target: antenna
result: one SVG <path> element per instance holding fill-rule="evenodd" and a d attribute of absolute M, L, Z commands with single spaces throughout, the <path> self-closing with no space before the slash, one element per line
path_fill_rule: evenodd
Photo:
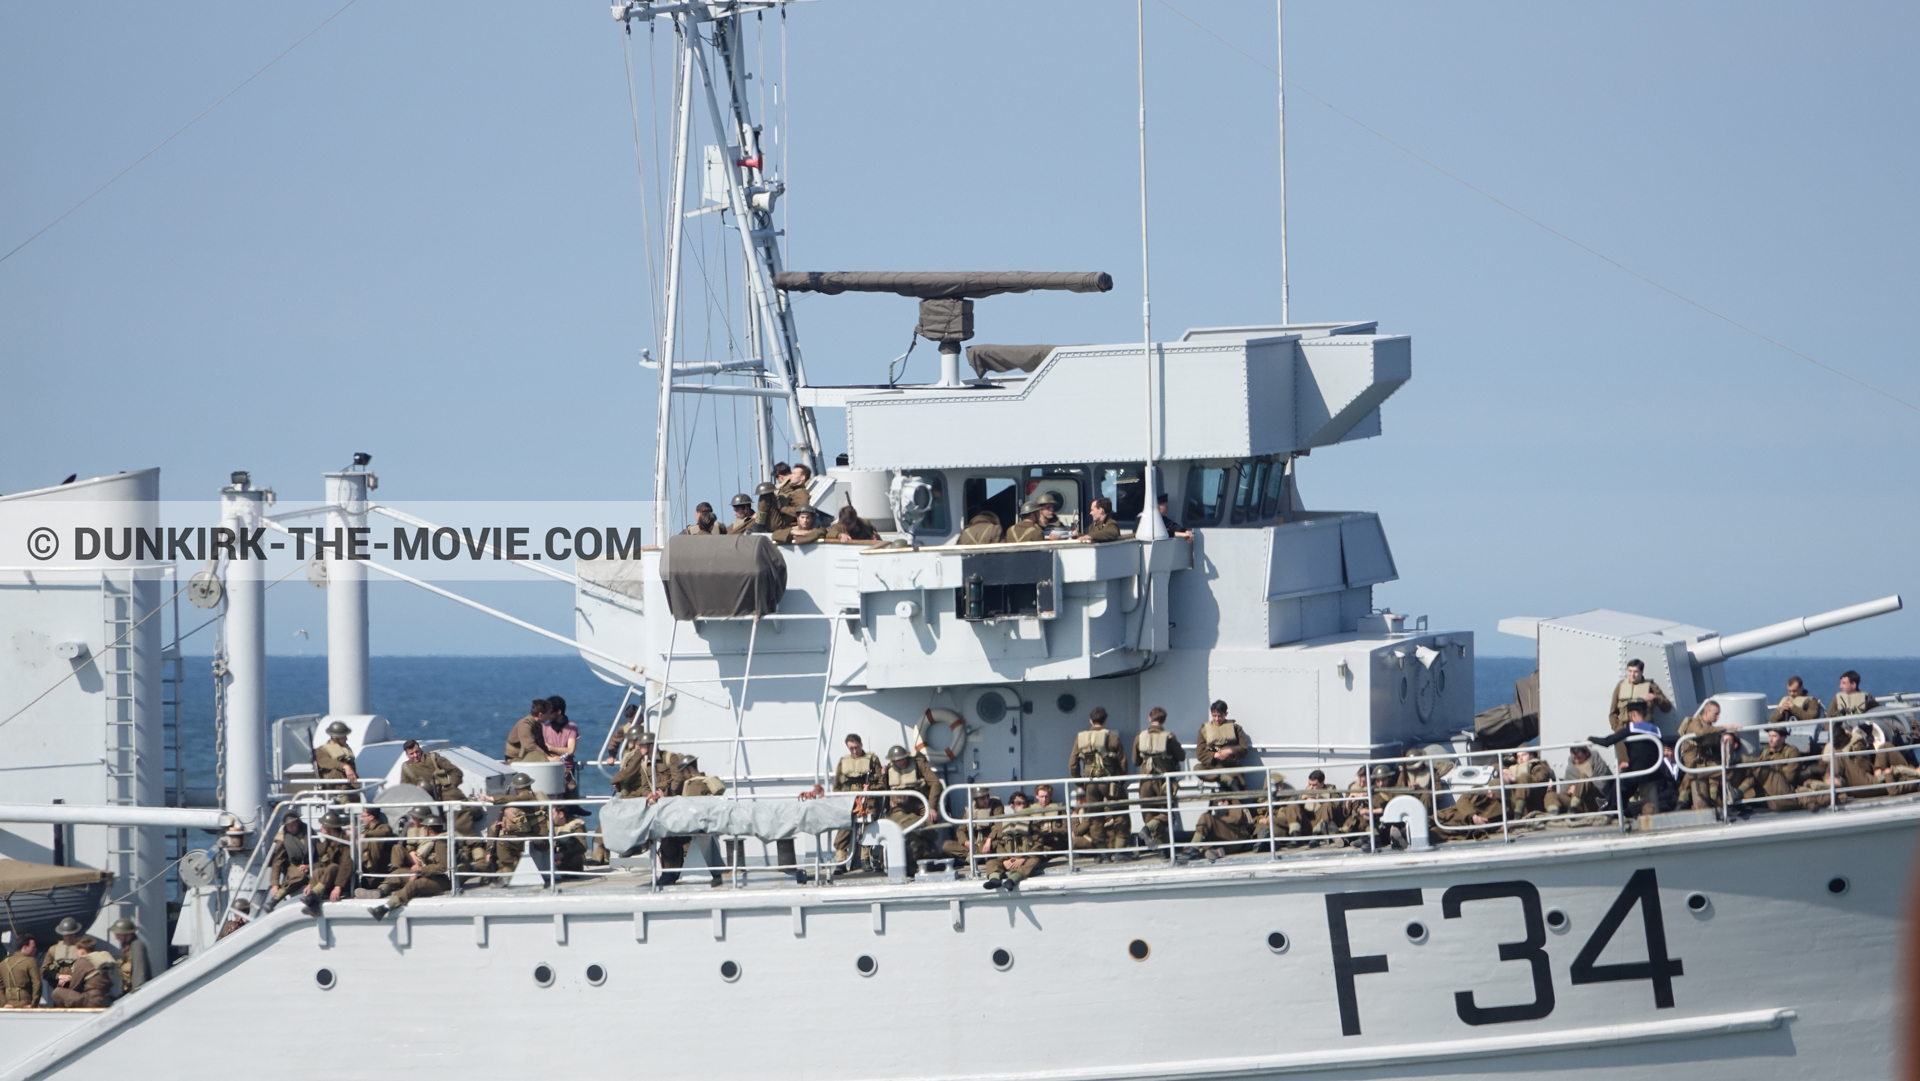
<path fill-rule="evenodd" d="M 1288 272 L 1285 103 L 1283 7 L 1285 0 L 1276 0 L 1276 81 L 1278 89 L 1279 119 L 1279 193 L 1280 215 L 1280 260 L 1282 324 L 1290 324 L 1290 304 Z"/>
<path fill-rule="evenodd" d="M 1146 95 L 1144 69 L 1144 0 L 1136 0 L 1137 32 L 1137 74 L 1139 117 L 1139 172 L 1142 266 L 1143 355 L 1146 384 L 1147 427 L 1146 458 L 1143 469 L 1143 505 L 1136 533 L 1152 540 L 1165 539 L 1166 532 L 1157 507 L 1156 478 L 1158 417 L 1151 323 L 1150 300 L 1146 119 Z"/>

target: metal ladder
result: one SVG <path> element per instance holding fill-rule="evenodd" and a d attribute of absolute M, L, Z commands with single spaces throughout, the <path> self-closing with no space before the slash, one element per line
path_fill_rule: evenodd
<path fill-rule="evenodd" d="M 129 572 L 124 586 L 105 573 L 101 580 L 105 634 L 104 656 L 95 659 L 95 665 L 103 679 L 106 716 L 104 759 L 106 770 L 106 803 L 128 807 L 138 804 L 140 761 L 138 746 L 137 676 L 134 664 L 135 647 L 130 639 L 137 620 L 133 572 Z M 118 881 L 130 884 L 138 883 L 138 832 L 132 827 L 107 827 L 107 864 Z M 131 893 L 128 902 L 120 906 L 125 914 L 131 911 Z"/>

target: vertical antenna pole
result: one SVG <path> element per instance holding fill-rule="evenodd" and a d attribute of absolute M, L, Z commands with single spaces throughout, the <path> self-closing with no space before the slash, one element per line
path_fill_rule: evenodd
<path fill-rule="evenodd" d="M 1285 96 L 1284 61 L 1283 11 L 1284 0 L 1276 0 L 1276 48 L 1277 52 L 1276 75 L 1279 111 L 1279 180 L 1280 236 L 1281 312 L 1283 325 L 1290 322 L 1290 304 L 1288 268 L 1286 165 Z"/>
<path fill-rule="evenodd" d="M 1136 0 L 1137 32 L 1137 74 L 1139 117 L 1139 172 L 1142 266 L 1143 365 L 1146 382 L 1147 444 L 1143 475 L 1143 505 L 1136 535 L 1155 540 L 1165 538 L 1166 532 L 1157 507 L 1156 479 L 1158 414 L 1150 302 L 1146 118 L 1146 97 L 1144 71 L 1144 0 Z"/>
<path fill-rule="evenodd" d="M 670 439 L 669 427 L 673 372 L 677 360 L 678 300 L 684 220 L 686 161 L 690 137 L 692 50 L 698 46 L 693 23 L 684 16 L 676 16 L 677 44 L 676 57 L 680 63 L 673 162 L 674 178 L 668 246 L 668 263 L 665 300 L 665 324 L 659 370 L 659 392 L 654 485 L 656 545 L 663 545 L 670 530 L 670 508 L 667 489 Z"/>

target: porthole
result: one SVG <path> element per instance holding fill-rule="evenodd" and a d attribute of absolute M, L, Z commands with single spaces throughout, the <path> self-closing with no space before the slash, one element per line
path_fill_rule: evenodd
<path fill-rule="evenodd" d="M 991 963 L 998 969 L 1002 971 L 1009 970 L 1013 965 L 1013 955 L 1005 948 L 994 949 L 991 955 Z"/>
<path fill-rule="evenodd" d="M 587 980 L 591 985 L 599 986 L 605 983 L 607 976 L 605 968 L 598 964 L 592 964 L 587 967 L 585 974 Z"/>
<path fill-rule="evenodd" d="M 332 990 L 336 984 L 336 976 L 333 970 L 329 968 L 321 968 L 316 972 L 315 979 L 319 988 L 323 990 Z"/>
<path fill-rule="evenodd" d="M 1428 927 L 1420 921 L 1412 921 L 1405 926 L 1405 934 L 1410 941 L 1416 944 L 1424 943 L 1428 937 Z"/>
<path fill-rule="evenodd" d="M 1150 955 L 1150 946 L 1144 939 L 1134 939 L 1129 944 L 1127 948 L 1129 956 L 1135 961 L 1145 961 Z"/>
<path fill-rule="evenodd" d="M 1058 697 L 1056 705 L 1061 713 L 1070 713 L 1075 710 L 1077 703 L 1075 696 L 1071 694 L 1062 694 Z"/>
<path fill-rule="evenodd" d="M 997 724 L 1006 717 L 1008 710 L 1005 699 L 997 692 L 989 691 L 978 698 L 974 707 L 977 719 L 984 723 Z"/>
<path fill-rule="evenodd" d="M 877 960 L 870 955 L 861 955 L 856 959 L 855 966 L 859 974 L 863 976 L 872 976 L 877 970 Z"/>
<path fill-rule="evenodd" d="M 1283 933 L 1276 931 L 1269 934 L 1266 939 L 1269 949 L 1277 954 L 1286 952 L 1290 944 L 1288 937 Z"/>
<path fill-rule="evenodd" d="M 736 961 L 728 960 L 722 962 L 719 969 L 720 977 L 727 982 L 733 982 L 738 980 L 741 974 L 741 967 Z"/>
<path fill-rule="evenodd" d="M 1845 895 L 1850 889 L 1850 880 L 1844 876 L 1836 876 L 1829 879 L 1826 885 L 1827 890 L 1831 895 Z"/>
<path fill-rule="evenodd" d="M 1696 913 L 1704 913 L 1710 906 L 1709 898 L 1703 893 L 1695 892 L 1688 895 L 1685 902 L 1688 909 Z"/>
<path fill-rule="evenodd" d="M 550 965 L 543 963 L 536 965 L 533 971 L 533 978 L 537 985 L 544 987 L 550 987 L 555 981 L 554 970 Z"/>
<path fill-rule="evenodd" d="M 1544 917 L 1546 925 L 1551 929 L 1557 931 L 1565 931 L 1569 924 L 1569 918 L 1563 909 L 1553 908 L 1547 911 Z"/>

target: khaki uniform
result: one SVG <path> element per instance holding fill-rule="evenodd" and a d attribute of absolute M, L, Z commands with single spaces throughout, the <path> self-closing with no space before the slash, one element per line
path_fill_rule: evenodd
<path fill-rule="evenodd" d="M 771 533 L 793 526 L 797 521 L 797 516 L 781 506 L 775 496 L 767 495 L 760 498 L 756 512 L 746 532 Z"/>
<path fill-rule="evenodd" d="M 1134 772 L 1156 776 L 1180 770 L 1185 760 L 1185 752 L 1177 738 L 1163 727 L 1150 727 L 1137 734 L 1134 743 Z M 1139 782 L 1138 793 L 1141 801 L 1143 833 L 1157 844 L 1168 844 L 1169 817 L 1166 807 L 1168 781 L 1150 779 Z"/>
<path fill-rule="evenodd" d="M 318 777 L 323 780 L 337 782 L 348 782 L 348 769 L 355 765 L 355 756 L 346 744 L 330 740 L 314 749 L 312 759 Z M 343 788 L 347 786 L 335 784 L 328 787 Z"/>
<path fill-rule="evenodd" d="M 51 987 L 59 975 L 71 975 L 78 964 L 85 956 L 86 952 L 77 945 L 64 942 L 55 942 L 44 950 L 39 960 L 39 968 L 43 980 Z"/>
<path fill-rule="evenodd" d="M 352 892 L 353 865 L 349 842 L 324 835 L 316 839 L 315 858 L 312 871 L 310 889 L 313 895 L 324 900 L 334 888 L 340 888 L 343 897 L 350 897 Z"/>
<path fill-rule="evenodd" d="M 1763 795 L 1768 797 L 1766 807 L 1773 811 L 1788 811 L 1800 805 L 1799 801 L 1787 797 L 1798 790 L 1802 782 L 1807 760 L 1793 744 L 1787 742 L 1778 748 L 1768 746 L 1761 749 L 1757 758 L 1763 764 L 1747 772 L 1750 797 Z"/>
<path fill-rule="evenodd" d="M 1096 827 L 1102 840 L 1097 847 L 1118 848 L 1126 847 L 1128 817 L 1125 811 L 1126 792 L 1124 783 L 1098 782 L 1098 778 L 1125 775 L 1125 761 L 1122 744 L 1118 734 L 1104 728 L 1088 728 L 1077 733 L 1069 763 L 1069 777 L 1093 779 L 1093 783 L 1081 786 L 1098 821 Z"/>
<path fill-rule="evenodd" d="M 421 842 L 416 852 L 419 858 L 419 865 L 413 877 L 404 880 L 388 904 L 392 907 L 402 907 L 415 898 L 440 895 L 449 891 L 450 885 L 446 841 L 441 837 L 435 836 Z"/>
<path fill-rule="evenodd" d="M 417 785 L 435 801 L 456 801 L 463 798 L 460 786 L 464 781 L 464 774 L 456 765 L 437 752 L 425 752 L 419 762 L 402 762 L 400 783 Z"/>
<path fill-rule="evenodd" d="M 1286 782 L 1284 775 L 1271 773 L 1268 780 L 1271 790 L 1268 794 L 1273 805 L 1273 820 L 1265 823 L 1268 836 L 1279 837 L 1324 836 L 1342 832 L 1342 794 L 1330 786 L 1296 789 Z M 1256 816 L 1264 817 L 1263 809 Z"/>
<path fill-rule="evenodd" d="M 0 961 L 0 994 L 4 995 L 3 1006 L 10 1008 L 26 1008 L 38 1006 L 41 999 L 41 974 L 38 960 L 33 956 L 17 952 Z"/>
<path fill-rule="evenodd" d="M 656 753 L 649 746 L 639 745 L 628 751 L 618 770 L 612 778 L 611 783 L 616 795 L 622 798 L 643 798 L 651 794 L 656 788 L 655 778 L 658 761 Z"/>
<path fill-rule="evenodd" d="M 1712 769 L 1716 772 L 1683 775 L 1681 782 L 1681 795 L 1684 803 L 1697 811 L 1718 807 L 1721 802 L 1721 779 L 1717 769 L 1724 763 L 1729 769 L 1728 779 L 1737 799 L 1739 782 L 1744 778 L 1737 768 L 1740 758 L 1739 744 L 1723 745 L 1720 729 L 1696 714 L 1683 721 L 1677 732 L 1682 736 L 1694 736 L 1692 740 L 1680 743 L 1677 748 L 1682 765 L 1690 769 Z"/>
<path fill-rule="evenodd" d="M 503 757 L 508 763 L 522 761 L 545 762 L 550 760 L 540 730 L 543 725 L 531 715 L 526 715 L 515 723 L 506 739 Z"/>
<path fill-rule="evenodd" d="M 748 532 L 754 524 L 754 517 L 750 515 L 743 518 L 737 518 L 726 526 L 725 531 L 726 535 L 740 535 Z"/>
<path fill-rule="evenodd" d="M 1019 519 L 1007 529 L 1002 539 L 1004 543 L 1027 543 L 1045 540 L 1044 530 L 1037 523 L 1024 519 Z"/>
<path fill-rule="evenodd" d="M 773 534 L 773 540 L 778 544 L 799 546 L 818 542 L 826 536 L 828 531 L 824 528 L 802 529 L 796 526 L 778 529 Z"/>
<path fill-rule="evenodd" d="M 1255 847 L 1250 843 L 1255 834 L 1255 821 L 1245 808 L 1236 806 L 1228 808 L 1215 807 L 1202 814 L 1197 821 L 1193 838 L 1195 842 L 1217 842 L 1204 851 L 1228 854 L 1238 854 L 1250 851 Z"/>
<path fill-rule="evenodd" d="M 1000 543 L 1003 531 L 998 516 L 990 511 L 983 511 L 974 515 L 960 534 L 957 543 L 961 545 L 984 545 Z"/>
<path fill-rule="evenodd" d="M 702 529 L 697 521 L 689 525 L 682 531 L 682 535 L 702 536 L 715 536 L 722 535 L 724 531 L 717 520 L 710 527 Z"/>
<path fill-rule="evenodd" d="M 926 797 L 925 807 L 915 798 L 895 797 L 889 800 L 889 810 L 886 817 L 906 830 L 926 812 L 931 815 L 927 824 L 908 833 L 908 860 L 932 858 L 934 851 L 934 823 L 938 821 L 938 810 L 942 786 L 925 755 L 914 755 L 904 770 L 888 762 L 884 772 L 885 789 L 892 792 L 917 792 Z"/>
<path fill-rule="evenodd" d="M 585 868 L 588 829 L 585 820 L 574 816 L 554 829 L 555 839 L 552 862 L 555 870 L 566 872 L 582 872 Z"/>
<path fill-rule="evenodd" d="M 371 880 L 365 884 L 375 889 L 393 869 L 401 847 L 390 824 L 382 822 L 361 833 L 361 876 Z"/>
<path fill-rule="evenodd" d="M 955 839 L 943 842 L 940 847 L 942 854 L 959 859 L 966 859 L 980 850 L 980 846 L 991 834 L 995 819 L 1004 814 L 1004 807 L 1000 800 L 990 797 L 987 807 L 983 809 L 977 803 L 972 805 L 969 813 L 976 825 L 970 826 L 963 824 L 957 827 Z"/>
<path fill-rule="evenodd" d="M 1548 763 L 1536 759 L 1523 766 L 1516 764 L 1507 780 L 1507 797 L 1510 813 L 1517 818 L 1532 813 L 1558 814 L 1561 810 L 1561 796 L 1550 786 L 1557 778 Z M 1534 785 L 1542 787 L 1523 787 Z"/>
<path fill-rule="evenodd" d="M 69 983 L 64 987 L 54 987 L 50 993 L 51 1005 L 62 1008 L 104 1008 L 108 1005 L 111 986 L 111 974 L 107 969 L 96 966 L 88 955 L 81 955 L 68 971 Z"/>
<path fill-rule="evenodd" d="M 1585 763 L 1568 762 L 1563 780 L 1576 783 L 1563 785 L 1560 793 L 1561 813 L 1596 813 L 1604 810 L 1613 796 L 1612 785 L 1606 780 L 1613 774 L 1601 755 L 1590 751 Z"/>
<path fill-rule="evenodd" d="M 1029 810 L 1009 813 L 991 830 L 990 839 L 993 857 L 986 862 L 984 870 L 987 877 L 1003 877 L 1015 883 L 1040 873 L 1049 859 L 1039 853 L 1046 848 Z"/>
<path fill-rule="evenodd" d="M 121 947 L 121 953 L 117 963 L 120 973 L 120 982 L 123 996 L 139 990 L 147 980 L 147 956 L 144 944 L 136 935 Z"/>
<path fill-rule="evenodd" d="M 868 752 L 858 756 L 848 755 L 841 758 L 836 766 L 832 790 L 836 792 L 857 791 L 873 791 L 884 787 L 883 767 L 879 756 Z M 854 832 L 850 829 L 835 832 L 834 843 L 837 861 L 845 862 L 851 855 Z M 869 820 L 879 807 L 876 803 L 862 799 L 856 802 L 855 818 Z"/>
<path fill-rule="evenodd" d="M 865 536 L 854 538 L 837 519 L 827 527 L 825 539 L 832 541 L 837 541 L 848 538 L 868 542 L 878 539 L 878 532 L 870 521 L 863 518 L 857 518 L 858 528 Z"/>
<path fill-rule="evenodd" d="M 513 807 L 517 803 L 538 801 L 540 797 L 530 790 L 522 789 L 505 796 L 496 798 L 495 803 L 504 806 L 502 815 L 492 828 L 493 836 L 503 838 L 543 838 L 548 834 L 549 817 L 545 807 Z M 527 844 L 523 840 L 496 840 L 490 848 L 495 870 L 508 875 L 517 867 Z"/>
<path fill-rule="evenodd" d="M 807 486 L 795 483 L 790 480 L 783 480 L 777 484 L 774 495 L 782 509 L 795 512 L 800 508 L 810 505 L 810 492 Z"/>
<path fill-rule="evenodd" d="M 1861 691 L 1837 693 L 1827 707 L 1827 715 L 1836 717 L 1861 714 L 1878 708 L 1879 704 L 1871 695 Z"/>
<path fill-rule="evenodd" d="M 309 835 L 304 829 L 297 835 L 288 833 L 283 826 L 270 861 L 270 879 L 274 884 L 274 896 L 287 896 L 303 892 L 310 875 L 312 858 L 309 847 Z"/>
<path fill-rule="evenodd" d="M 1122 533 L 1117 521 L 1110 517 L 1098 522 L 1091 522 L 1088 526 L 1085 534 L 1092 542 L 1101 543 L 1122 540 Z"/>
<path fill-rule="evenodd" d="M 1250 741 L 1241 726 L 1230 719 L 1215 723 L 1211 719 L 1200 726 L 1196 742 L 1195 756 L 1196 768 L 1203 770 L 1235 768 L 1241 765 L 1250 749 Z M 1216 779 L 1221 790 L 1245 790 L 1248 785 L 1244 774 L 1222 775 Z"/>
<path fill-rule="evenodd" d="M 1768 717 L 1768 724 L 1781 725 L 1797 721 L 1809 721 L 1817 719 L 1823 715 L 1823 707 L 1818 699 L 1806 694 L 1784 696 Z"/>
<path fill-rule="evenodd" d="M 1492 830 L 1497 829 L 1503 818 L 1501 803 L 1492 793 L 1484 790 L 1473 790 L 1455 794 L 1453 805 L 1438 812 L 1435 819 L 1449 830 L 1436 831 L 1439 839 L 1478 839 L 1486 837 Z M 1484 826 L 1473 823 L 1475 815 L 1488 820 Z"/>
<path fill-rule="evenodd" d="M 1612 699 L 1610 718 L 1611 728 L 1616 731 L 1628 724 L 1628 704 L 1634 701 L 1648 701 L 1653 709 L 1661 713 L 1672 712 L 1673 704 L 1656 682 L 1649 680 L 1635 682 L 1622 678 L 1616 685 Z"/>

